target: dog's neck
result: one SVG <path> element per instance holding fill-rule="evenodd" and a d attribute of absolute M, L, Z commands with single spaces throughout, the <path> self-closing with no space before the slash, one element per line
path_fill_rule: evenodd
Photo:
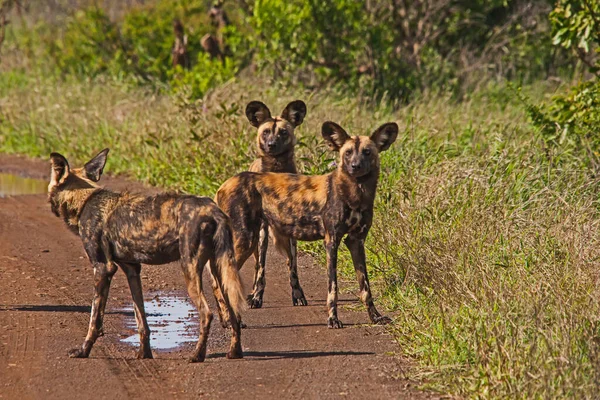
<path fill-rule="evenodd" d="M 333 181 L 337 191 L 341 198 L 351 209 L 360 211 L 374 208 L 373 207 L 376 191 L 379 175 L 379 169 L 377 168 L 370 171 L 367 175 L 356 178 L 351 176 L 340 167 L 333 172 Z"/>
<path fill-rule="evenodd" d="M 296 172 L 296 168 L 295 159 L 294 149 L 293 148 L 284 152 L 274 156 L 266 153 L 261 149 L 259 157 L 261 161 L 262 171 L 265 172 L 288 172 L 292 173 Z"/>
<path fill-rule="evenodd" d="M 78 232 L 79 217 L 87 201 L 93 193 L 102 189 L 98 187 L 92 187 L 88 188 L 81 188 L 73 190 L 63 190 L 53 194 L 50 197 L 50 201 L 52 210 L 58 217 L 62 218 L 69 228 L 78 235 Z"/>

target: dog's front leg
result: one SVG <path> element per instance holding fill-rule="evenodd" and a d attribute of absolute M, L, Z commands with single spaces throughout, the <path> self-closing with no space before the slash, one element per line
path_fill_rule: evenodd
<path fill-rule="evenodd" d="M 339 320 L 337 314 L 338 289 L 337 282 L 337 253 L 339 245 L 339 240 L 327 233 L 325 237 L 325 247 L 327 255 L 328 279 L 328 294 L 327 298 L 328 316 L 328 328 L 343 328 L 343 324 Z"/>
<path fill-rule="evenodd" d="M 104 263 L 94 263 L 94 271 L 95 289 L 94 298 L 92 304 L 90 321 L 87 336 L 81 348 L 77 348 L 69 351 L 69 357 L 74 358 L 88 358 L 92 348 L 102 329 L 102 320 L 103 314 L 102 309 L 106 304 L 106 298 L 112 277 L 117 268 L 109 262 L 110 266 Z"/>
<path fill-rule="evenodd" d="M 373 302 L 366 266 L 366 257 L 364 245 L 365 238 L 348 235 L 345 241 L 345 243 L 351 254 L 360 290 L 360 298 L 367 308 L 370 319 L 374 324 L 387 324 L 391 322 L 390 318 L 381 315 L 376 309 Z"/>

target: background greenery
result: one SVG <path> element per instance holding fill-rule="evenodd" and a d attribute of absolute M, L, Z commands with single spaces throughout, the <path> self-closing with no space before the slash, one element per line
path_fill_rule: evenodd
<path fill-rule="evenodd" d="M 247 101 L 259 99 L 278 111 L 296 97 L 308 102 L 307 120 L 299 129 L 299 170 L 309 174 L 328 172 L 333 156 L 319 140 L 321 122 L 334 119 L 352 134 L 367 134 L 384 121 L 397 121 L 402 129 L 397 142 L 383 157 L 383 171 L 376 204 L 376 219 L 368 240 L 369 266 L 380 301 L 395 315 L 393 330 L 402 353 L 416 360 L 411 374 L 425 387 L 460 397 L 493 398 L 595 398 L 599 390 L 600 297 L 599 194 L 599 91 L 600 5 L 590 0 L 528 1 L 386 0 L 320 2 L 289 0 L 225 1 L 231 24 L 218 33 L 207 15 L 211 2 L 196 0 L 97 1 L 51 0 L 32 2 L 25 9 L 15 0 L 0 0 L 0 8 L 9 18 L 0 55 L 0 151 L 46 158 L 49 151 L 60 151 L 81 162 L 104 146 L 112 147 L 108 170 L 171 189 L 212 196 L 223 180 L 246 168 L 255 156 L 254 131 L 242 114 Z M 172 20 L 179 17 L 186 28 L 192 64 L 190 69 L 171 69 Z M 222 34 L 229 48 L 224 61 L 212 60 L 201 50 L 200 39 L 205 33 Z M 340 263 L 346 280 L 355 288 L 349 254 L 343 250 Z M 303 246 L 322 260 L 320 243 Z"/>

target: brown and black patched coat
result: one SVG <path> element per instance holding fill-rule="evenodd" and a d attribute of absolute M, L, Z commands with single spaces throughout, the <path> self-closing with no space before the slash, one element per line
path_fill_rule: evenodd
<path fill-rule="evenodd" d="M 241 265 L 255 250 L 258 242 L 260 221 L 266 219 L 275 238 L 276 246 L 284 252 L 290 239 L 312 241 L 324 239 L 327 255 L 329 283 L 328 290 L 328 326 L 335 328 L 343 327 L 337 316 L 337 251 L 342 239 L 350 251 L 360 287 L 360 297 L 367 307 L 370 320 L 375 323 L 388 323 L 390 319 L 381 315 L 374 306 L 367 273 L 364 242 L 372 223 L 375 194 L 380 170 L 379 153 L 388 149 L 397 137 L 398 127 L 395 123 L 384 124 L 370 136 L 350 136 L 337 124 L 328 121 L 322 127 L 322 134 L 331 149 L 339 152 L 340 157 L 337 169 L 328 175 L 313 176 L 279 173 L 259 173 L 245 172 L 232 177 L 223 184 L 217 193 L 216 199 L 218 204 L 230 217 L 234 233 L 234 244 L 237 263 Z"/>
<path fill-rule="evenodd" d="M 65 157 L 57 153 L 51 153 L 51 177 L 48 189 L 48 197 L 53 213 L 63 219 L 71 231 L 80 236 L 86 253 L 94 269 L 95 291 L 88 333 L 82 346 L 69 352 L 71 357 L 83 358 L 88 356 L 96 340 L 101 333 L 104 313 L 111 281 L 118 268 L 122 269 L 127 277 L 134 303 L 134 309 L 140 340 L 139 358 L 152 358 L 150 346 L 150 332 L 145 314 L 140 275 L 141 264 L 164 264 L 180 259 L 189 294 L 200 313 L 200 335 L 191 362 L 201 362 L 205 359 L 207 339 L 212 319 L 212 315 L 202 290 L 202 272 L 205 264 L 209 262 L 211 273 L 224 294 L 222 301 L 229 313 L 232 337 L 228 358 L 241 358 L 242 354 L 238 319 L 245 300 L 233 249 L 233 238 L 228 218 L 210 198 L 169 193 L 147 196 L 116 192 L 99 187 L 95 183 L 100 179 L 107 157 L 107 148 L 81 168 L 71 169 Z"/>
<path fill-rule="evenodd" d="M 250 166 L 249 171 L 254 172 L 297 173 L 294 150 L 296 145 L 295 128 L 301 125 L 306 115 L 307 109 L 304 102 L 297 100 L 288 104 L 279 117 L 272 117 L 269 109 L 264 103 L 257 101 L 250 102 L 246 108 L 246 115 L 251 124 L 257 128 L 257 145 L 259 156 Z M 263 221 L 259 236 L 259 242 L 254 251 L 255 265 L 253 292 L 248 297 L 248 302 L 251 308 L 262 308 L 264 290 L 266 285 L 265 272 L 266 259 L 269 235 L 268 224 Z M 296 256 L 296 242 L 294 238 L 290 238 L 289 243 L 285 244 L 285 252 L 288 257 L 289 278 L 292 291 L 292 305 L 308 305 L 298 278 Z"/>

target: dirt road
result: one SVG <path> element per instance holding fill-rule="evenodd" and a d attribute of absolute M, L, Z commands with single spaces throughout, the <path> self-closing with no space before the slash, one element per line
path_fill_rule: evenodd
<path fill-rule="evenodd" d="M 153 399 L 241 396 L 248 398 L 335 398 L 428 398 L 432 396 L 414 390 L 414 383 L 402 378 L 407 362 L 391 354 L 398 350 L 383 327 L 360 325 L 367 322 L 367 312 L 348 310 L 358 302 L 352 294 L 341 294 L 341 318 L 345 325 L 343 330 L 326 329 L 326 277 L 324 269 L 305 255 L 299 257 L 299 275 L 309 302 L 309 307 L 292 307 L 284 260 L 271 254 L 267 268 L 267 287 L 263 309 L 246 311 L 244 318 L 249 327 L 241 332 L 245 357 L 241 360 L 228 360 L 224 357 L 230 334 L 221 328 L 215 318 L 212 327 L 207 360 L 202 364 L 189 364 L 186 359 L 191 353 L 192 343 L 171 351 L 154 351 L 154 360 L 136 360 L 134 354 L 135 349 L 120 339 L 132 330 L 125 325 L 126 313 L 119 310 L 131 302 L 124 274 L 119 272 L 113 280 L 105 323 L 106 335 L 98 340 L 89 359 L 68 359 L 67 350 L 80 345 L 86 333 L 92 294 L 92 273 L 79 240 L 50 211 L 44 194 L 0 198 L 0 399 L 62 399 L 67 398 L 92 399 L 138 398 Z M 169 290 L 181 291 L 184 287 L 179 267 L 175 264 L 163 266 L 144 266 L 143 281 L 145 294 Z M 47 178 L 48 163 L 0 155 L 0 171 L 41 178 Z M 108 187 L 141 189 L 139 185 L 120 179 L 105 179 L 104 184 Z M 246 288 L 251 287 L 252 264 L 241 269 Z"/>

